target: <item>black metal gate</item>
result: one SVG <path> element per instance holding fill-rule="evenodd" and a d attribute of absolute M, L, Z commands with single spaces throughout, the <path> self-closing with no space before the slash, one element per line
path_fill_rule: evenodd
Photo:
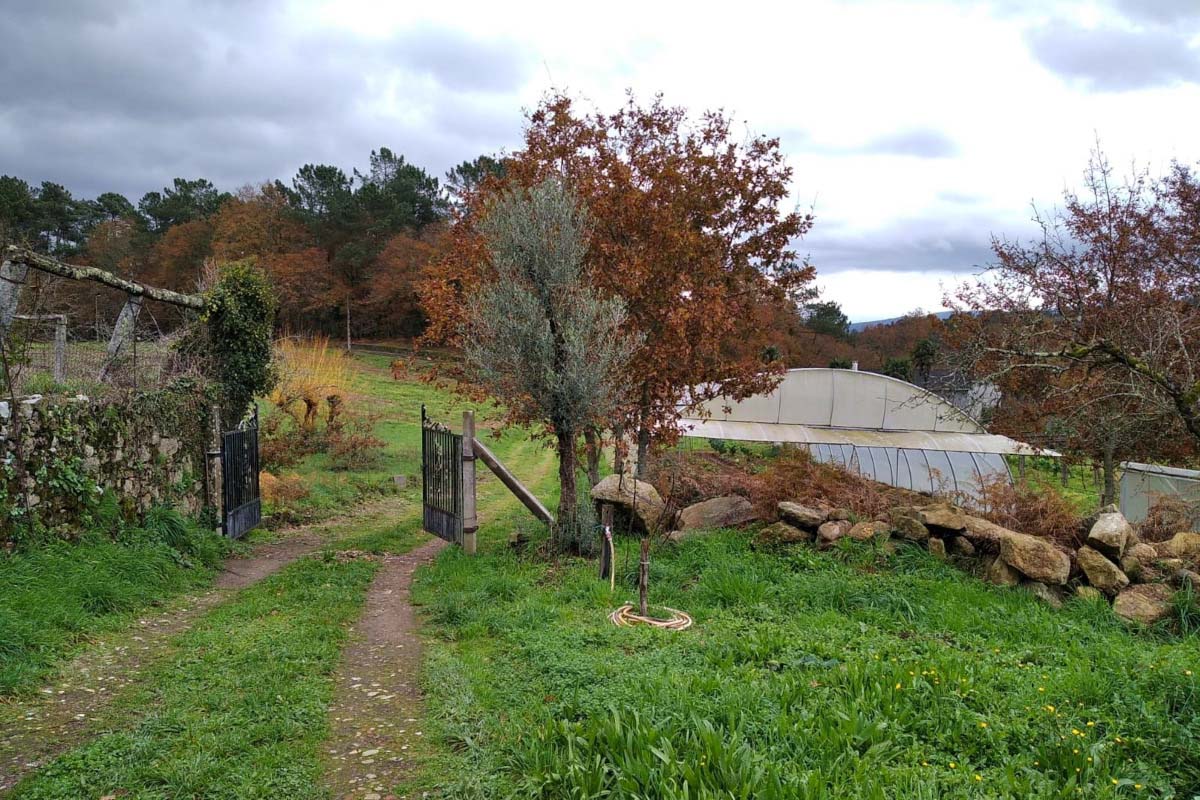
<path fill-rule="evenodd" d="M 221 458 L 223 487 L 223 527 L 225 535 L 231 538 L 239 538 L 261 522 L 261 506 L 259 476 L 259 461 L 258 416 L 256 407 L 253 416 L 239 425 L 237 429 L 223 433 Z"/>
<path fill-rule="evenodd" d="M 462 436 L 451 432 L 447 427 L 427 419 L 425 405 L 421 405 L 422 451 L 423 529 L 453 543 L 461 543 L 463 526 L 463 497 Z"/>

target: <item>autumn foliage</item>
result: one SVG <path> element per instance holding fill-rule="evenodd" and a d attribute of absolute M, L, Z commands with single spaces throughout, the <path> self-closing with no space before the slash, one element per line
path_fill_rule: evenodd
<path fill-rule="evenodd" d="M 614 420 L 597 421 L 604 426 L 637 433 L 643 451 L 652 438 L 670 440 L 682 407 L 723 393 L 740 398 L 772 387 L 782 364 L 765 364 L 757 346 L 766 342 L 766 327 L 757 310 L 761 303 L 805 296 L 815 273 L 790 248 L 812 226 L 811 216 L 781 210 L 789 192 L 791 173 L 775 138 L 735 139 L 729 117 L 713 111 L 692 122 L 683 109 L 666 105 L 659 96 L 643 107 L 632 96 L 612 114 L 580 111 L 573 100 L 559 93 L 545 99 L 528 118 L 523 148 L 506 159 L 503 176 L 492 176 L 468 193 L 443 255 L 434 261 L 420 287 L 422 306 L 429 319 L 425 342 L 457 343 L 462 333 L 464 302 L 491 273 L 475 224 L 489 197 L 506 186 L 531 186 L 551 175 L 564 178 L 588 208 L 594 221 L 588 254 L 589 270 L 600 289 L 624 300 L 632 329 L 644 338 L 623 376 L 626 398 Z"/>

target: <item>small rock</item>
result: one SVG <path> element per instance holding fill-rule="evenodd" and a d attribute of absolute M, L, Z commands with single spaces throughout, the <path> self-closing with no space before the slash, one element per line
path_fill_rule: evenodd
<path fill-rule="evenodd" d="M 1129 585 L 1130 581 L 1124 572 L 1101 552 L 1089 546 L 1085 545 L 1078 550 L 1077 559 L 1090 584 L 1110 596 L 1116 594 Z"/>
<path fill-rule="evenodd" d="M 828 513 L 828 520 L 835 521 L 849 521 L 852 517 L 852 513 L 850 510 L 843 508 L 837 508 Z"/>
<path fill-rule="evenodd" d="M 1132 579 L 1137 579 L 1149 568 L 1153 565 L 1158 556 L 1153 546 L 1143 543 L 1136 543 L 1127 546 L 1125 553 L 1120 562 L 1122 570 Z"/>
<path fill-rule="evenodd" d="M 712 529 L 738 526 L 752 521 L 757 518 L 752 505 L 746 498 L 734 495 L 710 499 L 687 507 L 679 515 L 679 529 L 685 531 L 696 529 Z"/>
<path fill-rule="evenodd" d="M 1167 558 L 1194 559 L 1200 558 L 1200 533 L 1190 532 L 1178 532 L 1170 540 L 1158 543 L 1155 547 L 1156 551 L 1160 557 Z"/>
<path fill-rule="evenodd" d="M 900 537 L 918 542 L 925 542 L 929 537 L 929 530 L 917 517 L 911 509 L 903 508 L 895 508 L 890 512 L 890 521 L 892 530 Z"/>
<path fill-rule="evenodd" d="M 942 539 L 935 537 L 930 537 L 927 543 L 928 549 L 931 555 L 935 558 L 942 561 L 946 560 L 946 547 L 945 543 Z"/>
<path fill-rule="evenodd" d="M 1103 595 L 1099 590 L 1092 586 L 1086 585 L 1080 585 L 1075 588 L 1075 593 L 1078 598 L 1088 601 L 1095 601 L 1103 599 Z"/>
<path fill-rule="evenodd" d="M 786 522 L 797 527 L 814 530 L 827 520 L 827 513 L 795 502 L 779 502 L 777 508 L 781 518 Z"/>
<path fill-rule="evenodd" d="M 1125 619 L 1151 625 L 1169 616 L 1172 608 L 1171 603 L 1173 593 L 1170 588 L 1162 584 L 1139 584 L 1127 588 L 1116 597 L 1113 606 L 1114 613 Z"/>
<path fill-rule="evenodd" d="M 1132 533 L 1132 528 L 1126 519 L 1119 511 L 1115 512 L 1110 511 L 1100 514 L 1089 532 L 1086 544 L 1112 560 L 1119 561 L 1124 553 L 1125 548 Z"/>
<path fill-rule="evenodd" d="M 940 503 L 923 507 L 917 510 L 917 517 L 925 526 L 956 532 L 965 530 L 966 526 L 965 516 L 961 510 L 947 503 Z"/>
<path fill-rule="evenodd" d="M 829 546 L 848 533 L 851 527 L 848 521 L 829 521 L 820 526 L 817 533 L 818 543 L 821 546 Z"/>
<path fill-rule="evenodd" d="M 1174 578 L 1181 588 L 1189 588 L 1194 592 L 1200 592 L 1200 574 L 1187 568 L 1181 568 L 1174 573 Z"/>
<path fill-rule="evenodd" d="M 860 541 L 869 541 L 876 538 L 886 537 L 890 531 L 890 527 L 887 523 L 876 521 L 867 521 L 854 524 L 846 534 L 849 538 Z"/>
<path fill-rule="evenodd" d="M 1035 581 L 1030 581 L 1023 584 L 1024 588 L 1040 600 L 1057 609 L 1063 607 L 1063 600 L 1059 591 L 1041 582 Z"/>
<path fill-rule="evenodd" d="M 956 536 L 949 540 L 949 548 L 952 553 L 959 556 L 968 557 L 973 557 L 976 553 L 976 547 L 964 536 Z"/>
<path fill-rule="evenodd" d="M 811 542 L 814 537 L 813 533 L 781 521 L 765 527 L 756 534 L 754 541 L 757 547 L 768 549 L 775 546 L 805 542 Z"/>
<path fill-rule="evenodd" d="M 990 583 L 999 586 L 1012 586 L 1017 585 L 1020 581 L 1020 574 L 1001 558 L 996 556 L 989 564 L 984 573 L 984 579 Z"/>

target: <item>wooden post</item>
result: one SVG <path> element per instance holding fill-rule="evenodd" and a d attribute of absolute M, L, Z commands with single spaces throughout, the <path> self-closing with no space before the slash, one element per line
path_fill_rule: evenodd
<path fill-rule="evenodd" d="M 214 405 L 210 407 L 209 434 L 209 440 L 207 454 L 207 478 L 206 493 L 208 505 L 215 510 L 219 520 L 218 527 L 218 532 L 222 532 L 224 519 L 223 498 L 222 437 L 220 406 Z"/>
<path fill-rule="evenodd" d="M 136 323 L 143 304 L 143 298 L 139 295 L 129 295 L 115 325 L 107 350 L 107 358 L 99 376 L 100 380 L 105 380 L 109 370 L 119 355 L 126 341 L 135 335 Z"/>
<path fill-rule="evenodd" d="M 1021 480 L 1024 480 L 1026 476 L 1026 455 L 1018 455 L 1018 475 Z"/>
<path fill-rule="evenodd" d="M 554 525 L 553 515 L 545 507 L 495 456 L 479 439 L 475 438 L 472 443 L 474 454 L 488 466 L 506 488 L 515 495 L 532 514 L 547 525 Z"/>
<path fill-rule="evenodd" d="M 650 541 L 648 537 L 641 539 L 639 571 L 639 602 L 640 614 L 643 616 L 648 616 L 648 578 L 649 556 Z"/>
<path fill-rule="evenodd" d="M 1069 481 L 1070 473 L 1069 466 L 1066 460 L 1060 457 L 1060 477 L 1061 485 L 1065 488 L 1069 486 Z"/>
<path fill-rule="evenodd" d="M 609 579 L 613 571 L 612 557 L 612 529 L 614 521 L 614 506 L 609 503 L 602 503 L 601 508 L 601 529 L 600 544 L 601 548 L 599 574 L 600 579 Z"/>
<path fill-rule="evenodd" d="M 475 427 L 474 412 L 465 410 L 463 417 L 462 451 L 463 511 L 463 550 L 468 555 L 475 555 L 477 547 L 477 530 L 478 526 L 476 502 L 476 460 L 474 447 Z"/>
<path fill-rule="evenodd" d="M 23 263 L 14 262 L 6 258 L 0 265 L 0 329 L 6 329 L 10 327 L 17 312 L 22 289 L 28 274 L 29 266 Z"/>
<path fill-rule="evenodd" d="M 66 359 L 67 337 L 67 320 L 65 315 L 56 315 L 55 320 L 54 359 L 54 382 L 61 384 L 66 381 Z"/>

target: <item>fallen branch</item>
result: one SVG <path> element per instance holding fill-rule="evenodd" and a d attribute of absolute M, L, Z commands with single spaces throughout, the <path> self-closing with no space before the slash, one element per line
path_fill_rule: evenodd
<path fill-rule="evenodd" d="M 164 303 L 197 310 L 204 310 L 205 300 L 202 296 L 185 294 L 169 290 L 149 286 L 122 278 L 99 268 L 70 265 L 48 256 L 37 253 L 11 244 L 5 249 L 3 260 L 58 276 L 76 280 L 88 280 L 100 283 L 122 291 L 130 295 L 145 297 Z"/>

